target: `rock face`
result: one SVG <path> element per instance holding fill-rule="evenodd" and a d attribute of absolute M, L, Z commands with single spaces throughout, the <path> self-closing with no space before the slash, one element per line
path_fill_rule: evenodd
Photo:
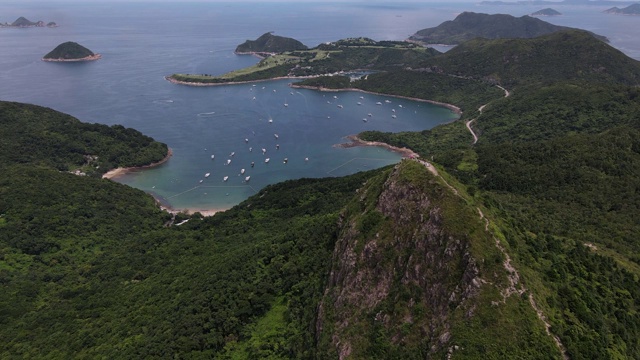
<path fill-rule="evenodd" d="M 341 235 L 335 247 L 331 272 L 321 304 L 316 328 L 320 347 L 327 349 L 325 355 L 341 358 L 366 358 L 368 353 L 381 346 L 385 348 L 384 353 L 403 356 L 424 348 L 423 353 L 437 353 L 446 347 L 451 334 L 453 312 L 472 317 L 475 307 L 473 299 L 479 292 L 484 280 L 480 278 L 481 267 L 471 253 L 471 237 L 467 232 L 475 225 L 480 232 L 482 227 L 475 214 L 462 208 L 461 200 L 444 187 L 417 161 L 405 161 L 394 170 L 382 184 L 371 184 L 360 190 L 360 204 L 352 204 L 343 216 Z M 456 221 L 466 219 L 474 225 L 460 233 L 446 217 L 452 216 L 453 206 L 459 217 Z"/>
<path fill-rule="evenodd" d="M 269 32 L 264 34 L 255 40 L 248 40 L 244 43 L 238 46 L 235 51 L 237 53 L 278 53 L 288 51 L 301 50 L 305 50 L 308 48 L 299 41 L 291 38 L 276 36 Z"/>
<path fill-rule="evenodd" d="M 99 54 L 95 54 L 90 50 L 83 46 L 77 43 L 73 42 L 66 42 L 59 45 L 53 50 L 44 56 L 42 60 L 53 61 L 71 61 L 94 60 L 100 57 Z"/>
<path fill-rule="evenodd" d="M 614 14 L 621 15 L 640 15 L 640 4 L 633 4 L 621 9 L 617 7 L 615 7 L 605 10 L 604 13 Z"/>
<path fill-rule="evenodd" d="M 515 38 L 532 38 L 570 28 L 557 26 L 535 18 L 526 15 L 518 18 L 504 14 L 495 14 L 493 15 L 469 12 L 463 12 L 453 20 L 444 22 L 437 27 L 420 30 L 409 38 L 410 40 L 428 44 L 447 44 L 454 45 L 478 37 L 490 39 Z"/>

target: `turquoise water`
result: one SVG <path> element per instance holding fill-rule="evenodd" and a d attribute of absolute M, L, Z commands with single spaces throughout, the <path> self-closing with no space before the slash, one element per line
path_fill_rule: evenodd
<path fill-rule="evenodd" d="M 384 131 L 411 131 L 427 129 L 456 118 L 449 110 L 424 103 L 354 92 L 325 93 L 288 87 L 290 80 L 212 87 L 188 87 L 168 83 L 163 77 L 176 72 L 220 74 L 257 63 L 256 57 L 234 55 L 233 50 L 239 44 L 269 31 L 278 35 L 296 38 L 311 47 L 324 42 L 350 37 L 364 36 L 379 40 L 403 40 L 420 29 L 435 26 L 463 11 L 524 15 L 540 9 L 536 6 L 481 6 L 471 3 L 253 3 L 185 2 L 169 3 L 21 1 L 3 3 L 0 22 L 10 22 L 22 15 L 32 20 L 56 21 L 59 28 L 0 29 L 0 79 L 0 99 L 38 104 L 71 114 L 83 121 L 122 125 L 135 128 L 169 145 L 175 153 L 170 161 L 160 167 L 132 173 L 117 180 L 152 193 L 175 208 L 206 209 L 227 208 L 238 203 L 268 184 L 301 177 L 340 176 L 397 162 L 399 155 L 380 148 L 364 147 L 343 149 L 332 146 L 345 141 L 344 136 L 372 129 Z M 558 5 L 563 16 L 543 19 L 556 24 L 583 28 L 609 37 L 613 45 L 636 59 L 640 58 L 640 40 L 634 33 L 639 27 L 640 17 L 625 17 L 602 14 L 603 7 Z M 75 41 L 104 56 L 101 60 L 88 63 L 44 63 L 39 58 L 64 41 Z M 249 183 L 243 181 L 245 176 L 251 176 Z M 243 167 L 246 174 L 238 176 Z M 230 158 L 230 165 L 223 165 Z"/>

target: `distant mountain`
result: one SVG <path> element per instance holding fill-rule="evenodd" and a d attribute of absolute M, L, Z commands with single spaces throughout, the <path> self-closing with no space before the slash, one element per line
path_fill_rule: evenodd
<path fill-rule="evenodd" d="M 80 60 L 85 59 L 89 60 L 93 57 L 98 56 L 90 50 L 83 46 L 77 43 L 73 42 L 66 42 L 59 45 L 53 50 L 47 54 L 42 58 L 45 60 Z"/>
<path fill-rule="evenodd" d="M 604 11 L 604 13 L 623 15 L 640 15 L 640 4 L 635 4 L 631 5 L 621 9 L 617 7 L 614 7 Z"/>
<path fill-rule="evenodd" d="M 301 50 L 305 50 L 308 48 L 304 44 L 297 40 L 290 38 L 273 35 L 270 31 L 264 34 L 255 40 L 247 40 L 236 48 L 235 53 L 278 53 L 288 51 Z"/>
<path fill-rule="evenodd" d="M 535 12 L 530 15 L 532 16 L 555 16 L 562 15 L 561 13 L 551 8 L 546 8 Z"/>
<path fill-rule="evenodd" d="M 519 18 L 504 14 L 495 14 L 491 15 L 487 14 L 468 12 L 463 12 L 453 20 L 444 22 L 437 27 L 420 30 L 409 38 L 410 40 L 428 44 L 457 44 L 477 37 L 481 37 L 490 39 L 513 38 L 531 38 L 571 28 L 551 24 L 541 20 L 526 15 Z M 606 37 L 595 35 L 600 39 L 606 41 Z"/>
<path fill-rule="evenodd" d="M 35 26 L 38 24 L 35 22 L 33 22 L 23 17 L 19 17 L 18 19 L 11 24 L 11 26 L 20 27 L 24 27 Z"/>
<path fill-rule="evenodd" d="M 478 78 L 496 82 L 508 87 L 518 84 L 537 83 L 548 83 L 560 81 L 587 81 L 597 83 L 613 83 L 634 86 L 640 85 L 640 62 L 630 58 L 618 50 L 603 42 L 599 41 L 586 31 L 576 30 L 566 30 L 530 39 L 497 39 L 493 40 L 478 38 L 463 43 L 440 56 L 434 57 L 427 61 L 425 67 L 431 67 L 434 71 L 458 76 Z"/>

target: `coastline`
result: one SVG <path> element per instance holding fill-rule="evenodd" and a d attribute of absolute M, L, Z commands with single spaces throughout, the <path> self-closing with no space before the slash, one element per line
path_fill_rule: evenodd
<path fill-rule="evenodd" d="M 335 89 L 313 86 L 299 85 L 292 83 L 288 85 L 293 88 L 300 88 L 327 92 L 352 91 L 375 95 L 385 96 L 410 100 L 414 101 L 430 103 L 436 105 L 442 106 L 449 109 L 458 115 L 462 115 L 462 110 L 458 107 L 452 104 L 440 102 L 432 100 L 418 98 L 405 96 L 373 92 L 355 88 L 349 88 Z M 261 82 L 289 79 L 306 79 L 320 76 L 313 76 L 297 77 L 293 76 L 277 77 L 268 79 L 264 79 L 245 81 L 226 82 L 216 83 L 201 83 L 181 81 L 174 79 L 169 76 L 164 77 L 166 80 L 174 84 L 189 86 L 217 86 L 230 85 L 247 84 Z"/>
<path fill-rule="evenodd" d="M 116 168 L 108 171 L 102 175 L 102 179 L 114 179 L 121 176 L 126 174 L 131 171 L 139 169 L 150 168 L 158 166 L 168 161 L 173 154 L 172 148 L 168 148 L 167 154 L 164 158 L 157 162 L 142 166 L 132 167 L 120 168 Z"/>
<path fill-rule="evenodd" d="M 410 158 L 414 159 L 420 156 L 412 150 L 406 147 L 400 148 L 386 143 L 374 141 L 366 141 L 359 138 L 358 135 L 350 135 L 345 137 L 351 142 L 337 144 L 333 147 L 347 148 L 359 146 L 371 146 L 382 147 L 388 150 L 401 154 L 403 158 Z"/>
<path fill-rule="evenodd" d="M 94 61 L 102 58 L 101 54 L 95 54 L 86 57 L 75 59 L 65 59 L 61 58 L 55 59 L 50 59 L 42 58 L 42 61 L 51 62 L 77 62 L 90 61 Z"/>
<path fill-rule="evenodd" d="M 445 107 L 457 114 L 460 115 L 462 114 L 462 110 L 458 107 L 452 104 L 434 101 L 432 100 L 417 98 L 405 96 L 374 92 L 360 89 L 356 88 L 349 88 L 335 89 L 313 86 L 291 84 L 290 87 L 295 88 L 301 88 L 313 90 L 329 92 L 350 91 L 359 92 L 368 94 L 384 96 L 415 101 L 429 103 Z"/>

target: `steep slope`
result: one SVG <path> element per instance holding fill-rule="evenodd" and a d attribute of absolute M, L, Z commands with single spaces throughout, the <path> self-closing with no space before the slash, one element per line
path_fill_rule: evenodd
<path fill-rule="evenodd" d="M 536 18 L 531 17 L 526 15 L 518 18 L 504 14 L 496 14 L 492 15 L 472 12 L 463 12 L 453 20 L 446 21 L 436 27 L 420 30 L 409 38 L 410 40 L 428 44 L 459 44 L 465 41 L 478 37 L 490 39 L 525 38 L 532 38 L 548 34 L 562 30 L 567 30 L 571 28 L 551 24 Z M 602 40 L 606 40 L 606 37 L 598 36 Z"/>
<path fill-rule="evenodd" d="M 331 272 L 320 307 L 317 325 L 320 356 L 356 359 L 417 358 L 438 357 L 454 353 L 456 358 L 492 357 L 507 354 L 516 358 L 540 358 L 559 357 L 559 352 L 530 305 L 516 274 L 507 266 L 509 262 L 479 215 L 478 210 L 472 207 L 440 178 L 419 161 L 404 161 L 389 173 L 371 179 L 348 206 L 342 217 L 340 235 L 334 250 Z"/>
<path fill-rule="evenodd" d="M 303 50 L 307 49 L 307 47 L 299 41 L 291 38 L 274 35 L 270 32 L 269 32 L 262 35 L 255 40 L 247 40 L 242 44 L 238 45 L 235 51 L 237 53 L 278 53 L 288 51 Z"/>

